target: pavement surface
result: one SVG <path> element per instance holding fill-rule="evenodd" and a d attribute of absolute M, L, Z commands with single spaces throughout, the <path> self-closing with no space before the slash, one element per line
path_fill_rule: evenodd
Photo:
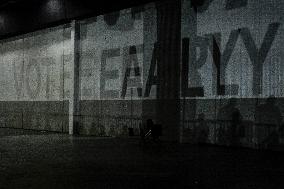
<path fill-rule="evenodd" d="M 200 188 L 237 189 L 263 189 L 284 188 L 284 152 L 264 151 L 250 149 L 213 146 L 202 146 L 173 143 L 161 141 L 157 143 L 150 141 L 143 143 L 137 138 L 104 138 L 77 136 L 77 137 L 61 134 L 53 134 L 33 132 L 11 131 L 0 129 L 0 188 L 94 188 L 98 189 L 102 188 L 137 189 L 147 188 L 166 189 L 181 188 L 196 189 Z"/>

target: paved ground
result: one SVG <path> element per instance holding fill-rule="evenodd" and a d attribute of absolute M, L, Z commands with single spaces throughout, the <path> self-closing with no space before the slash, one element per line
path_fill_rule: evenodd
<path fill-rule="evenodd" d="M 68 135 L 27 133 L 23 132 L 13 133 L 6 130 L 0 137 L 0 153 L 1 157 L 0 170 L 0 188 L 104 188 L 121 188 L 125 189 L 154 188 L 160 189 L 186 188 L 192 189 L 203 188 L 226 188 L 241 189 L 284 188 L 284 153 L 246 149 L 236 149 L 212 146 L 197 146 L 186 144 L 178 144 L 163 142 L 159 144 L 154 143 L 140 144 L 138 138 L 105 138 L 83 137 L 73 137 Z"/>

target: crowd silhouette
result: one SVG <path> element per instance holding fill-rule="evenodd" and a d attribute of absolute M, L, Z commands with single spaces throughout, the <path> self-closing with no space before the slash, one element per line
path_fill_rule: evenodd
<path fill-rule="evenodd" d="M 265 103 L 260 105 L 256 108 L 255 117 L 256 131 L 257 136 L 259 139 L 259 143 L 260 147 L 271 148 L 273 148 L 279 145 L 279 135 L 282 129 L 281 127 L 282 117 L 281 112 L 279 108 L 276 104 L 276 98 L 272 96 L 270 96 L 266 101 Z"/>
<path fill-rule="evenodd" d="M 239 110 L 236 106 L 237 106 L 237 100 L 234 98 L 230 98 L 229 101 L 225 106 L 221 107 L 217 115 L 217 119 L 220 123 L 220 129 L 219 127 L 218 137 L 219 143 L 224 144 L 235 146 L 239 145 L 240 141 L 241 134 L 240 132 L 240 128 L 242 125 L 242 116 Z"/>
<path fill-rule="evenodd" d="M 241 112 L 239 108 L 239 104 L 237 98 L 230 98 L 227 103 L 220 107 L 216 112 L 215 129 L 216 129 L 214 137 L 216 138 L 216 143 L 220 145 L 233 146 L 242 146 L 242 141 L 251 141 L 256 147 L 263 148 L 277 148 L 281 144 L 280 141 L 281 136 L 284 134 L 281 111 L 276 102 L 276 98 L 273 96 L 268 97 L 263 104 L 260 99 L 257 99 L 257 102 L 254 108 L 254 120 L 244 120 L 243 116 L 248 117 L 245 112 Z M 200 113 L 197 117 L 194 128 L 194 141 L 199 144 L 210 143 L 209 137 L 210 133 L 210 129 L 208 124 L 210 120 L 206 120 L 205 113 Z M 250 111 L 253 111 L 253 108 L 250 108 Z M 251 131 L 250 135 L 247 134 Z M 252 137 L 248 140 L 249 137 Z"/>

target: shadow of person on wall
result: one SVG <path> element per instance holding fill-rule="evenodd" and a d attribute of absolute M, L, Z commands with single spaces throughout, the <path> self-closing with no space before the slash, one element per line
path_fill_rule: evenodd
<path fill-rule="evenodd" d="M 197 143 L 201 145 L 204 144 L 208 143 L 208 141 L 209 129 L 205 120 L 205 115 L 202 113 L 198 115 L 198 117 L 197 122 L 198 120 L 196 139 Z"/>
<path fill-rule="evenodd" d="M 240 142 L 240 138 L 238 130 L 241 125 L 242 121 L 242 117 L 240 112 L 238 108 L 236 107 L 237 103 L 237 101 L 235 98 L 231 98 L 227 104 L 221 108 L 220 108 L 217 116 L 217 120 L 220 121 L 220 128 L 218 134 L 218 142 L 221 144 L 228 144 L 234 146 L 238 146 Z"/>
<path fill-rule="evenodd" d="M 279 108 L 275 103 L 276 102 L 276 98 L 274 96 L 270 96 L 266 101 L 265 103 L 260 105 L 256 108 L 255 119 L 256 122 L 258 126 L 263 127 L 261 130 L 264 132 L 269 132 L 267 133 L 263 133 L 264 136 L 268 136 L 263 139 L 260 138 L 260 144 L 262 147 L 271 148 L 276 147 L 279 143 L 279 135 L 280 127 L 279 129 L 282 119 L 282 117 L 281 112 Z"/>

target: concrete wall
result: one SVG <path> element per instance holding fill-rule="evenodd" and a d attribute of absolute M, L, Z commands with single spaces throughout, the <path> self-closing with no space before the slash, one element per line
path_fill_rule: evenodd
<path fill-rule="evenodd" d="M 139 134 L 139 126 L 145 125 L 145 121 L 150 118 L 156 123 L 163 124 L 164 128 L 164 136 L 170 140 L 177 140 L 179 127 L 179 78 L 180 72 L 179 68 L 180 50 L 180 2 L 176 1 L 169 1 L 165 3 L 154 3 L 139 7 L 123 10 L 116 12 L 81 21 L 80 28 L 80 100 L 80 112 L 81 119 L 80 132 L 86 134 L 103 135 L 99 132 L 92 128 L 96 125 L 103 125 L 105 131 L 104 135 L 110 135 L 110 127 L 116 127 L 117 133 L 121 133 L 128 134 L 121 130 L 129 128 L 134 127 L 135 134 Z M 116 120 L 120 121 L 118 125 L 113 124 Z"/>
<path fill-rule="evenodd" d="M 276 97 L 280 97 L 284 95 L 283 87 L 284 79 L 284 68 L 282 62 L 284 58 L 284 51 L 281 47 L 284 39 L 283 36 L 284 29 L 282 16 L 284 4 L 282 1 L 246 0 L 233 1 L 227 0 L 214 0 L 207 3 L 195 10 L 191 5 L 190 1 L 183 1 L 182 20 L 182 38 L 185 44 L 188 39 L 190 43 L 189 55 L 190 53 L 190 59 L 188 63 L 189 69 L 188 75 L 189 79 L 189 83 L 188 87 L 203 87 L 204 95 L 196 95 L 204 97 L 226 96 L 231 97 L 267 97 L 271 95 Z M 218 93 L 218 88 L 222 89 Z"/>
<path fill-rule="evenodd" d="M 80 30 L 81 34 L 81 94 L 82 132 L 96 134 L 92 130 L 93 125 L 104 125 L 105 135 L 113 135 L 108 133 L 113 125 L 117 125 L 118 133 L 122 133 L 120 124 L 134 127 L 126 122 L 130 119 L 141 119 L 140 123 L 150 117 L 157 123 L 162 123 L 167 135 L 179 131 L 181 141 L 195 142 L 200 129 L 200 123 L 203 119 L 209 128 L 207 142 L 231 145 L 232 125 L 232 113 L 237 112 L 242 122 L 238 125 L 239 137 L 237 145 L 256 147 L 263 146 L 267 147 L 266 140 L 274 140 L 281 144 L 282 111 L 281 106 L 283 94 L 283 66 L 281 61 L 284 55 L 281 45 L 283 41 L 282 33 L 283 29 L 283 3 L 276 1 L 265 1 L 241 0 L 237 1 L 221 0 L 206 1 L 202 7 L 194 7 L 189 0 L 182 0 L 180 8 L 177 3 L 162 3 L 150 4 L 142 7 L 134 14 L 132 9 L 122 11 L 82 21 Z M 268 111 L 260 111 L 259 108 L 272 106 L 276 123 L 272 120 L 269 124 L 259 117 L 269 117 Z M 174 19 L 168 18 L 180 18 L 180 32 Z M 272 96 L 277 98 L 272 102 L 266 99 Z M 115 120 L 126 120 L 118 123 L 114 124 Z M 181 15 L 173 9 L 180 9 Z M 275 130 L 278 134 L 277 138 L 273 135 Z"/>
<path fill-rule="evenodd" d="M 80 22 L 80 85 L 80 115 L 81 119 L 80 130 L 81 134 L 102 135 L 128 135 L 128 128 L 133 126 L 135 134 L 139 134 L 139 124 L 141 124 L 144 111 L 142 99 L 156 99 L 156 85 L 149 85 L 149 80 L 147 86 L 153 53 L 154 45 L 157 40 L 156 8 L 154 4 L 142 6 L 92 18 Z M 150 117 L 156 118 L 151 109 L 148 113 Z M 156 74 L 155 67 L 153 67 L 153 74 Z"/>
<path fill-rule="evenodd" d="M 12 127 L 28 129 L 45 130 L 61 132 L 68 132 L 68 112 L 69 106 L 68 101 L 70 82 L 70 74 L 68 74 L 70 65 L 71 49 L 70 26 L 65 25 L 36 32 L 1 41 L 0 44 L 0 66 L 1 72 L 0 79 L 1 85 L 0 89 L 1 123 L 1 127 Z"/>
<path fill-rule="evenodd" d="M 237 111 L 242 119 L 236 129 L 237 145 L 254 147 L 279 148 L 283 143 L 283 124 L 282 118 L 284 114 L 282 106 L 283 100 L 284 69 L 283 65 L 284 49 L 280 47 L 284 41 L 283 35 L 284 29 L 283 23 L 284 5 L 283 1 L 245 0 L 234 1 L 226 0 L 220 0 L 206 1 L 202 7 L 194 8 L 189 0 L 184 0 L 182 6 L 182 42 L 183 70 L 187 70 L 183 80 L 182 103 L 183 114 L 182 119 L 182 137 L 184 141 L 196 142 L 201 128 L 205 128 L 209 138 L 207 142 L 225 145 L 231 145 L 232 131 L 232 113 Z M 227 135 L 222 142 L 222 136 Z"/>
<path fill-rule="evenodd" d="M 283 124 L 284 68 L 282 62 L 284 58 L 283 39 L 283 18 L 284 3 L 278 0 L 265 1 L 261 0 L 206 0 L 202 6 L 197 7 L 189 0 L 169 1 L 153 3 L 87 19 L 78 21 L 71 24 L 48 29 L 6 40 L 0 42 L 0 64 L 2 72 L 0 76 L 1 124 L 4 126 L 68 132 L 72 133 L 73 113 L 78 123 L 75 130 L 80 134 L 102 136 L 119 136 L 128 134 L 128 128 L 134 128 L 135 134 L 139 134 L 139 129 L 149 117 L 155 122 L 163 125 L 164 138 L 168 140 L 179 140 L 183 142 L 204 142 L 217 144 L 272 148 L 281 146 L 283 142 Z M 79 83 L 75 82 L 78 73 Z"/>

